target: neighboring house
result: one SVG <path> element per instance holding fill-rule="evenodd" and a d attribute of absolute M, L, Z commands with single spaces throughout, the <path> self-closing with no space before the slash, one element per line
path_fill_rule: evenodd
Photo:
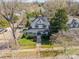
<path fill-rule="evenodd" d="M 41 34 L 41 35 L 44 34 L 48 35 L 49 31 L 49 28 L 50 24 L 47 17 L 43 16 L 39 16 L 34 20 L 33 20 L 28 30 L 27 29 L 27 34 L 29 34 L 35 36 Z"/>
<path fill-rule="evenodd" d="M 70 29 L 71 28 L 79 28 L 79 19 L 74 17 L 70 16 L 69 19 L 68 23 L 67 23 Z"/>

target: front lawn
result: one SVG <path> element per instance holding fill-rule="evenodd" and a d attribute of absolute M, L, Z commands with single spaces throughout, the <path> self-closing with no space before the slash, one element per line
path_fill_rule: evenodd
<path fill-rule="evenodd" d="M 36 46 L 36 42 L 32 42 L 34 41 L 31 39 L 21 38 L 23 39 L 18 40 L 19 44 L 20 44 L 20 48 L 23 49 L 29 49 L 37 47 Z M 47 45 L 44 44 L 40 46 L 42 47 L 40 48 L 52 48 L 52 46 L 48 44 L 49 45 L 45 44 Z"/>
<path fill-rule="evenodd" d="M 36 44 L 35 42 L 34 42 L 30 39 L 23 38 L 23 39 L 18 40 L 19 43 L 22 49 L 25 48 L 23 49 L 28 48 L 35 48 Z"/>

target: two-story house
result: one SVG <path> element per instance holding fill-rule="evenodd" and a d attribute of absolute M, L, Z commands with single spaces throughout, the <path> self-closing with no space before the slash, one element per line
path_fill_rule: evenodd
<path fill-rule="evenodd" d="M 34 36 L 38 35 L 40 32 L 41 35 L 44 34 L 48 35 L 49 31 L 49 28 L 50 24 L 47 17 L 43 16 L 39 16 L 34 20 L 32 21 L 31 26 L 30 24 L 28 31 L 27 29 L 27 34 Z"/>

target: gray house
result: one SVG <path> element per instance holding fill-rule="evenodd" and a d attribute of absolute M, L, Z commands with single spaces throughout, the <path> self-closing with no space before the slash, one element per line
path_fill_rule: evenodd
<path fill-rule="evenodd" d="M 47 17 L 43 16 L 39 16 L 34 20 L 33 20 L 31 24 L 26 33 L 31 36 L 36 36 L 37 40 L 36 39 L 37 43 L 37 46 L 40 46 L 41 44 L 41 37 L 43 34 L 48 35 L 49 31 L 49 28 L 50 24 Z"/>
<path fill-rule="evenodd" d="M 48 35 L 49 31 L 49 28 L 50 24 L 47 17 L 43 16 L 39 16 L 34 20 L 33 20 L 30 26 L 27 31 L 27 34 L 34 36 L 36 36 L 40 34 L 42 34 L 40 35 L 44 34 Z"/>
<path fill-rule="evenodd" d="M 71 16 L 70 18 L 69 16 L 69 20 L 67 24 L 68 24 L 69 28 L 79 28 L 79 19 Z"/>

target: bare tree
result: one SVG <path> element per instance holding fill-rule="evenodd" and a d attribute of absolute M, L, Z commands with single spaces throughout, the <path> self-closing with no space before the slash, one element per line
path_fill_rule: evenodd
<path fill-rule="evenodd" d="M 78 2 L 74 2 L 74 0 L 71 0 L 67 2 L 68 5 L 67 10 L 69 14 L 69 15 L 76 16 L 79 11 L 78 8 L 79 10 L 79 6 Z"/>
<path fill-rule="evenodd" d="M 17 6 L 17 0 L 5 1 L 7 0 L 1 0 L 1 4 L 2 4 L 0 11 L 1 16 L 6 20 L 7 20 L 11 29 L 12 34 L 13 38 L 12 37 L 13 40 L 12 41 L 13 41 L 15 46 L 19 45 L 18 44 L 17 39 L 15 33 L 17 29 L 15 26 L 14 20 L 16 20 L 14 18 L 15 14 L 14 14 L 16 10 Z M 12 47 L 12 46 L 11 45 L 11 47 Z M 11 42 L 11 43 L 12 43 L 12 42 Z"/>
<path fill-rule="evenodd" d="M 66 4 L 67 0 L 49 0 L 44 4 L 44 8 L 46 9 L 46 15 L 50 17 L 54 16 L 57 9 L 62 8 L 66 8 L 67 6 L 67 2 Z"/>

